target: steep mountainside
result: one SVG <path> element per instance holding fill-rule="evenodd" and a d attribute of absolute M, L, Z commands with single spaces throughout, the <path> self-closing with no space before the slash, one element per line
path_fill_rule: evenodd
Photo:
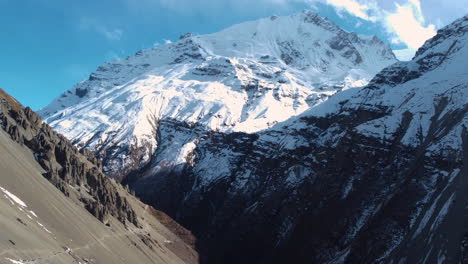
<path fill-rule="evenodd" d="M 211 130 L 222 131 L 256 132 L 297 115 L 322 102 L 337 92 L 353 87 L 365 85 L 379 70 L 397 61 L 391 49 L 376 37 L 359 36 L 342 30 L 330 21 L 308 11 L 288 17 L 272 17 L 240 24 L 211 35 L 194 36 L 187 34 L 174 43 L 139 52 L 134 56 L 104 64 L 86 80 L 78 84 L 39 112 L 52 127 L 68 137 L 80 148 L 94 149 L 103 161 L 104 170 L 112 176 L 120 177 L 148 162 L 156 150 L 154 161 L 158 163 L 160 172 L 171 170 L 189 159 L 198 139 Z M 194 132 L 172 126 L 173 122 L 182 122 L 191 127 L 198 126 L 201 131 Z"/>
<path fill-rule="evenodd" d="M 347 89 L 298 116 L 257 133 L 213 131 L 200 138 L 189 158 L 177 169 L 161 173 L 159 162 L 150 163 L 143 169 L 130 175 L 126 181 L 144 201 L 163 209 L 199 236 L 204 263 L 468 263 L 468 223 L 468 130 L 468 15 L 439 31 L 435 37 L 427 41 L 411 62 L 398 62 L 378 73 L 366 87 Z M 196 133 L 204 128 L 174 121 L 161 121 L 160 137 L 177 137 L 181 134 Z M 179 128 L 175 133 L 166 127 Z"/>
<path fill-rule="evenodd" d="M 194 242 L 191 234 L 165 215 L 142 203 L 116 183 L 102 173 L 94 155 L 87 151 L 80 152 L 66 139 L 54 131 L 35 113 L 28 108 L 24 108 L 14 99 L 0 89 L 0 170 L 0 263 L 189 263 L 197 263 L 197 255 L 191 247 Z"/>

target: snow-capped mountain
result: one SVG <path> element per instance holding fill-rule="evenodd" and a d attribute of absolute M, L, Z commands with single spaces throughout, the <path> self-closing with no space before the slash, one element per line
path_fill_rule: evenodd
<path fill-rule="evenodd" d="M 97 150 L 109 172 L 116 176 L 126 176 L 124 180 L 142 200 L 164 210 L 196 234 L 203 263 L 464 263 L 468 261 L 467 181 L 468 151 L 468 15 L 442 29 L 419 50 L 411 62 L 397 62 L 388 47 L 376 39 L 344 32 L 329 21 L 308 11 L 291 17 L 274 17 L 238 25 L 215 34 L 202 36 L 185 35 L 176 43 L 140 52 L 136 56 L 106 64 L 95 73 L 40 112 L 50 123 L 80 146 Z"/>
<path fill-rule="evenodd" d="M 468 15 L 442 29 L 419 49 L 412 61 L 395 63 L 377 74 L 367 86 L 347 89 L 303 113 L 267 129 L 253 133 L 219 131 L 211 133 L 200 139 L 184 164 L 178 169 L 161 173 L 157 158 L 140 171 L 132 174 L 125 180 L 142 199 L 169 213 L 198 235 L 201 253 L 207 263 L 468 263 L 468 195 L 468 41 Z M 179 120 L 168 123 L 163 121 L 161 134 L 168 138 L 171 128 L 180 127 L 175 137 L 181 134 L 195 133 L 202 128 L 185 126 Z"/>
<path fill-rule="evenodd" d="M 233 26 L 215 34 L 196 36 L 187 33 L 174 43 L 139 52 L 134 56 L 104 64 L 86 80 L 76 85 L 39 112 L 52 127 L 72 140 L 76 145 L 97 151 L 99 157 L 104 158 L 104 168 L 108 174 L 121 177 L 149 161 L 156 150 L 159 169 L 170 168 L 186 162 L 200 139 L 210 131 L 241 132 L 257 132 L 302 113 L 312 107 L 325 101 L 337 92 L 367 84 L 374 75 L 384 67 L 396 62 L 396 58 L 388 46 L 375 37 L 361 36 L 344 31 L 330 21 L 311 12 L 305 11 L 292 16 L 282 17 L 275 16 Z M 173 122 L 200 128 L 184 132 L 182 128 L 164 125 Z"/>

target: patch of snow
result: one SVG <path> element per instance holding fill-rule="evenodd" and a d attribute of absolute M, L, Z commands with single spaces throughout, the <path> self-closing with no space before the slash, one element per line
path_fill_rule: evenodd
<path fill-rule="evenodd" d="M 35 214 L 36 213 L 30 210 L 28 212 L 33 215 L 33 216 L 37 218 L 38 216 Z"/>
<path fill-rule="evenodd" d="M 346 262 L 347 256 L 348 258 L 350 251 L 351 253 L 351 247 L 350 249 L 349 247 L 344 250 L 338 253 L 338 257 L 331 261 L 330 260 L 330 264 L 342 264 Z"/>
<path fill-rule="evenodd" d="M 455 193 L 453 193 L 450 197 L 444 204 L 440 210 L 439 213 L 433 222 L 430 229 L 431 231 L 435 228 L 439 226 L 442 222 L 447 214 L 449 210 L 449 209 L 453 202 L 455 197 Z"/>
<path fill-rule="evenodd" d="M 4 258 L 14 264 L 24 264 L 27 262 L 23 262 L 22 260 L 16 260 L 9 258 Z"/>
<path fill-rule="evenodd" d="M 416 50 L 411 48 L 409 48 L 405 49 L 393 50 L 393 51 L 397 58 L 401 61 L 410 61 L 414 56 L 416 52 Z"/>
<path fill-rule="evenodd" d="M 25 213 L 28 218 L 32 220 L 33 220 L 33 217 L 38 219 L 38 217 L 34 211 L 26 209 L 28 205 L 15 195 L 10 192 L 4 188 L 0 186 L 0 190 L 4 193 L 4 197 L 8 199 L 12 205 L 17 205 L 17 207 L 21 212 Z M 39 226 L 45 231 L 48 233 L 52 234 L 53 233 L 44 226 L 44 225 L 37 221 L 36 221 Z"/>
<path fill-rule="evenodd" d="M 239 155 L 229 149 L 224 149 L 219 152 L 214 153 L 212 152 L 205 152 L 203 156 L 197 164 L 196 170 L 195 174 L 199 176 L 194 187 L 196 188 L 199 187 L 206 186 L 210 183 L 214 182 L 219 179 L 230 176 L 234 165 L 232 161 Z"/>
<path fill-rule="evenodd" d="M 350 178 L 343 189 L 342 197 L 340 198 L 345 199 L 346 199 L 349 194 L 351 191 L 353 187 L 353 183 L 355 179 L 351 178 Z"/>
<path fill-rule="evenodd" d="M 52 234 L 53 233 L 44 226 L 44 225 L 39 222 L 36 223 L 42 228 L 42 229 L 48 233 Z"/>
<path fill-rule="evenodd" d="M 363 209 L 359 216 L 356 220 L 355 224 L 349 228 L 346 237 L 349 240 L 353 239 L 365 224 L 369 218 L 373 215 L 375 209 L 375 205 L 371 205 Z"/>
<path fill-rule="evenodd" d="M 25 203 L 19 198 L 15 195 L 10 192 L 4 188 L 0 186 L 0 190 L 4 193 L 4 196 L 12 202 L 13 202 L 21 207 L 27 207 L 26 203 Z"/>
<path fill-rule="evenodd" d="M 388 248 L 376 261 L 376 263 L 379 263 L 386 259 L 391 254 L 393 250 L 395 250 L 404 238 L 405 233 L 400 230 L 397 231 L 399 232 L 395 232 L 391 234 L 392 236 L 388 242 Z"/>
<path fill-rule="evenodd" d="M 286 183 L 288 186 L 295 187 L 304 181 L 305 178 L 311 176 L 312 172 L 310 169 L 301 165 L 296 165 L 290 168 L 289 168 L 287 172 Z"/>
<path fill-rule="evenodd" d="M 448 183 L 445 188 L 441 191 L 424 215 L 420 222 L 419 223 L 418 227 L 415 232 L 413 236 L 413 240 L 418 235 L 419 235 L 429 222 L 430 218 L 431 219 L 440 199 L 450 185 L 453 181 L 460 171 L 460 169 L 456 168 L 449 176 Z M 425 197 L 424 201 L 422 202 L 427 202 L 428 197 Z M 432 190 L 431 195 L 433 192 Z"/>
<path fill-rule="evenodd" d="M 438 257 L 438 262 L 436 263 L 441 264 L 447 263 L 445 261 L 446 257 L 444 253 L 443 255 L 440 251 L 439 253 L 440 253 Z"/>

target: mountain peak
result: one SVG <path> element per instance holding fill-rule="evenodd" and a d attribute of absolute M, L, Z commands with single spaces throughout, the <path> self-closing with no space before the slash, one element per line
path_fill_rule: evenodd
<path fill-rule="evenodd" d="M 466 38 L 468 34 L 468 15 L 463 17 L 456 20 L 452 23 L 437 31 L 437 34 L 432 38 L 426 41 L 424 45 L 416 52 L 415 58 L 423 56 L 428 50 L 432 50 L 434 52 L 436 45 L 443 49 L 446 42 L 451 40 L 456 41 L 461 38 Z"/>
<path fill-rule="evenodd" d="M 128 168 L 147 162 L 159 143 L 154 130 L 155 121 L 174 120 L 209 130 L 253 132 L 268 128 L 323 102 L 336 93 L 351 87 L 363 86 L 381 69 L 397 61 L 390 48 L 372 38 L 346 32 L 328 20 L 308 10 L 296 15 L 266 18 L 235 25 L 216 33 L 196 36 L 185 34 L 179 41 L 139 52 L 134 56 L 104 64 L 85 81 L 78 84 L 39 112 L 49 124 L 67 136 L 80 147 L 96 150 L 101 157 L 114 161 L 106 167 L 114 176 L 123 166 Z M 173 160 L 185 161 L 188 149 Z M 193 147 L 187 138 L 175 144 Z M 176 150 L 167 155 L 179 155 Z M 118 155 L 120 162 L 114 162 Z"/>
<path fill-rule="evenodd" d="M 465 17 L 458 19 L 451 24 L 439 30 L 436 36 L 426 41 L 424 45 L 418 49 L 412 61 L 406 62 L 400 62 L 392 65 L 375 76 L 371 83 L 370 88 L 376 87 L 385 84 L 393 86 L 407 82 L 420 77 L 426 73 L 440 68 L 444 73 L 454 76 L 458 75 L 463 76 L 465 59 L 468 55 L 468 51 L 465 44 L 468 40 L 468 16 Z"/>
<path fill-rule="evenodd" d="M 190 32 L 188 32 L 184 34 L 179 37 L 179 40 L 181 40 L 192 37 L 192 33 Z"/>
<path fill-rule="evenodd" d="M 186 135 L 196 134 L 199 127 L 182 128 L 180 123 L 162 124 L 161 137 L 170 140 L 162 143 L 149 165 L 128 177 L 127 181 L 141 198 L 176 216 L 192 228 L 212 263 L 247 263 L 253 260 L 261 260 L 266 263 L 419 263 L 423 258 L 426 263 L 465 263 L 468 255 L 466 221 L 459 221 L 467 212 L 465 195 L 467 170 L 468 136 L 468 71 L 467 19 L 463 18 L 442 30 L 424 45 L 412 61 L 395 63 L 378 73 L 369 86 L 345 90 L 314 106 L 310 106 L 310 111 L 264 130 L 251 133 L 230 133 L 215 131 L 199 137 Z M 168 172 L 167 148 L 171 148 L 176 141 L 170 136 L 194 139 L 192 147 L 180 152 L 189 152 L 186 161 Z M 377 38 L 359 38 L 351 33 L 348 38 L 326 43 L 339 48 L 362 41 L 366 43 L 375 42 Z"/>
<path fill-rule="evenodd" d="M 311 11 L 305 11 L 291 16 L 276 16 L 238 24 L 216 33 L 194 37 L 194 40 L 207 50 L 209 54 L 225 56 L 236 56 L 257 58 L 267 55 L 278 58 L 288 65 L 303 70 L 307 68 L 320 68 L 328 63 L 324 63 L 334 59 L 329 57 L 333 53 L 344 58 L 341 64 L 357 64 L 364 63 L 362 67 L 375 68 L 381 68 L 372 63 L 373 58 L 366 62 L 362 60 L 367 49 L 378 49 L 378 56 L 383 56 L 388 60 L 396 60 L 394 55 L 389 46 L 385 44 L 376 37 L 368 37 L 344 31 L 331 21 Z"/>
<path fill-rule="evenodd" d="M 304 22 L 307 23 L 312 23 L 318 25 L 326 26 L 328 29 L 341 30 L 343 30 L 339 27 L 333 22 L 327 18 L 321 16 L 317 13 L 310 10 L 304 10 L 300 13 L 295 15 L 298 17 Z"/>

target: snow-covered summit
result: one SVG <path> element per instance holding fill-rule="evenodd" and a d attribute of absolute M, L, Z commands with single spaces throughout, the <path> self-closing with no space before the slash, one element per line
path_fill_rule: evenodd
<path fill-rule="evenodd" d="M 170 119 L 203 126 L 210 130 L 255 132 L 267 128 L 298 114 L 322 102 L 341 90 L 367 84 L 379 70 L 397 61 L 391 49 L 376 37 L 361 36 L 344 31 L 330 21 L 311 12 L 305 11 L 292 16 L 271 17 L 235 25 L 218 33 L 198 36 L 185 35 L 177 42 L 141 51 L 130 57 L 113 61 L 100 66 L 88 79 L 77 84 L 39 112 L 49 124 L 81 147 L 97 150 L 104 157 L 113 157 L 106 166 L 111 172 L 141 161 L 147 161 L 158 144 L 155 132 L 156 121 Z M 129 152 L 139 152 L 135 156 Z"/>
<path fill-rule="evenodd" d="M 357 132 L 366 136 L 385 139 L 393 139 L 397 135 L 401 137 L 401 143 L 413 147 L 432 144 L 429 150 L 435 153 L 461 152 L 462 146 L 462 132 L 464 128 L 468 128 L 468 76 L 466 66 L 466 58 L 468 58 L 468 15 L 455 21 L 451 24 L 439 30 L 436 36 L 428 40 L 417 52 L 412 61 L 399 62 L 385 68 L 373 78 L 367 86 L 361 89 L 351 89 L 336 96 L 320 105 L 309 110 L 296 119 L 292 119 L 279 125 L 275 129 L 284 130 L 284 126 L 301 127 L 304 121 L 300 117 L 329 117 L 335 115 L 347 116 L 356 111 L 363 110 L 376 113 L 380 112 L 381 117 L 369 120 L 354 128 Z M 401 130 L 403 125 L 406 126 L 404 134 Z"/>
<path fill-rule="evenodd" d="M 202 245 L 207 245 L 208 258 L 215 263 L 247 263 L 253 259 L 266 263 L 421 263 L 467 263 L 468 251 L 466 221 L 459 221 L 467 214 L 468 114 L 468 15 L 439 31 L 435 37 L 427 41 L 412 61 L 395 63 L 378 73 L 367 86 L 343 91 L 298 116 L 256 133 L 232 133 L 214 132 L 193 143 L 197 145 L 175 169 L 163 171 L 169 160 L 163 151 L 158 151 L 149 165 L 127 177 L 126 181 L 141 199 L 176 216 L 181 223 L 191 227 Z M 161 131 L 166 141 L 161 141 L 160 150 L 171 144 L 170 134 L 180 138 L 195 132 L 197 128 L 179 129 L 177 134 L 172 134 L 175 130 L 163 125 Z"/>

